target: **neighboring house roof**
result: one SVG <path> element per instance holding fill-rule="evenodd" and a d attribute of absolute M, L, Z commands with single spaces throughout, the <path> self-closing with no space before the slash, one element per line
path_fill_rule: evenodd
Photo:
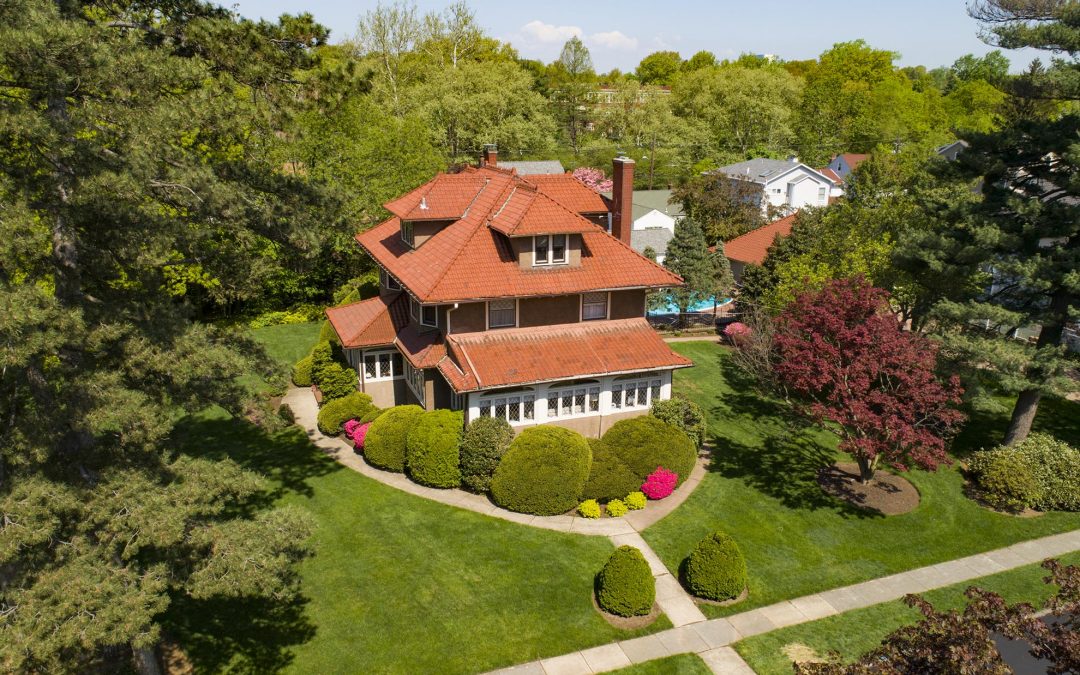
<path fill-rule="evenodd" d="M 664 189 L 665 190 L 644 190 L 634 191 L 632 202 L 633 206 L 632 217 L 635 221 L 654 210 L 677 219 L 683 216 L 683 206 L 680 202 L 669 203 L 673 191 Z"/>
<path fill-rule="evenodd" d="M 843 153 L 839 155 L 845 162 L 851 170 L 853 170 L 864 161 L 870 158 L 870 154 L 850 153 Z"/>
<path fill-rule="evenodd" d="M 538 161 L 497 161 L 498 168 L 509 169 L 515 169 L 519 175 L 528 176 L 550 174 L 565 174 L 565 169 L 559 160 L 542 160 Z"/>
<path fill-rule="evenodd" d="M 844 182 L 842 178 L 834 171 L 827 167 L 815 169 L 817 171 L 834 182 L 835 183 L 840 183 Z"/>
<path fill-rule="evenodd" d="M 445 227 L 416 249 L 409 248 L 400 238 L 400 218 L 396 216 L 356 236 L 357 241 L 383 267 L 421 302 L 428 303 L 580 293 L 593 290 L 670 287 L 681 283 L 680 277 L 644 258 L 600 227 L 579 217 L 581 211 L 563 201 L 560 196 L 574 191 L 563 181 L 543 182 L 498 169 L 468 167 L 460 175 L 479 178 L 480 182 L 465 180 L 455 182 L 460 192 L 448 201 L 456 205 L 466 202 L 470 204 L 461 218 Z M 527 225 L 528 231 L 563 231 L 568 221 L 574 229 L 580 227 L 583 246 L 580 265 L 525 270 L 521 268 L 509 242 L 491 223 L 501 215 L 499 211 L 512 200 L 516 188 L 529 189 L 530 185 L 566 209 L 541 208 Z M 570 180 L 599 199 L 597 195 L 569 175 Z"/>
<path fill-rule="evenodd" d="M 340 339 L 343 347 L 354 348 L 393 344 L 399 331 L 409 323 L 407 297 L 403 292 L 394 297 L 378 297 L 325 310 L 326 315 Z"/>
<path fill-rule="evenodd" d="M 438 367 L 457 392 L 521 385 L 577 377 L 585 377 L 635 372 L 659 368 L 676 368 L 692 366 L 690 360 L 672 351 L 643 317 L 620 320 L 578 323 L 447 335 L 446 341 L 450 358 L 442 361 Z"/>
<path fill-rule="evenodd" d="M 631 245 L 633 249 L 643 255 L 646 248 L 652 248 L 658 257 L 666 255 L 666 249 L 668 244 L 674 235 L 669 229 L 662 227 L 656 227 L 631 231 Z"/>
<path fill-rule="evenodd" d="M 608 203 L 602 196 L 570 174 L 563 173 L 556 175 L 531 175 L 526 180 L 536 186 L 542 192 L 576 213 L 604 213 L 609 211 Z"/>
<path fill-rule="evenodd" d="M 760 264 L 765 260 L 769 248 L 778 236 L 783 237 L 789 236 L 796 217 L 796 213 L 749 232 L 724 243 L 724 254 L 728 259 L 749 264 Z M 709 250 L 715 250 L 714 246 Z"/>
<path fill-rule="evenodd" d="M 764 185 L 794 170 L 801 168 L 819 176 L 828 182 L 833 180 L 825 176 L 818 171 L 796 161 L 779 160 L 764 158 L 755 158 L 750 160 L 727 165 L 717 169 L 712 173 L 718 173 L 733 178 L 750 181 L 759 184 Z"/>

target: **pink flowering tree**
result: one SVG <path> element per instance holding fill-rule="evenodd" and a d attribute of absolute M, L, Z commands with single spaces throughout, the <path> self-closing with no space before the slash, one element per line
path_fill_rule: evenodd
<path fill-rule="evenodd" d="M 656 467 L 658 468 L 647 476 L 641 488 L 641 490 L 648 499 L 655 500 L 663 499 L 671 494 L 674 490 L 678 481 L 678 477 L 677 473 L 667 470 L 662 467 Z"/>
<path fill-rule="evenodd" d="M 752 333 L 751 328 L 745 324 L 740 322 L 733 322 L 724 328 L 723 334 L 733 345 L 740 346 L 750 339 Z"/>
<path fill-rule="evenodd" d="M 611 191 L 613 185 L 612 180 L 607 178 L 603 170 L 597 168 L 587 167 L 579 167 L 571 173 L 578 180 L 591 189 L 597 192 L 606 192 Z"/>

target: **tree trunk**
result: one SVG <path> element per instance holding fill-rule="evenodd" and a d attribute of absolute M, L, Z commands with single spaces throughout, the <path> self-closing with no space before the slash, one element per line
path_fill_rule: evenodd
<path fill-rule="evenodd" d="M 869 458 L 858 456 L 856 459 L 860 472 L 860 483 L 865 485 L 870 483 L 874 477 L 879 457 Z"/>
<path fill-rule="evenodd" d="M 1005 445 L 1012 445 L 1027 439 L 1041 399 L 1042 390 L 1037 387 L 1020 391 L 1004 440 Z M 1051 296 L 1050 310 L 1048 314 L 1048 320 L 1043 323 L 1036 345 L 1036 349 L 1048 346 L 1058 346 L 1061 342 L 1070 303 L 1070 295 L 1065 291 L 1060 289 Z"/>
<path fill-rule="evenodd" d="M 136 670 L 140 675 L 162 675 L 162 670 L 156 654 L 156 649 L 152 647 L 147 647 L 139 648 L 132 646 L 133 659 Z"/>

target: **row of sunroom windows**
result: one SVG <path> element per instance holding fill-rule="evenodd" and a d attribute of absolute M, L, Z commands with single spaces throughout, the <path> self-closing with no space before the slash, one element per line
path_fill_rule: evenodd
<path fill-rule="evenodd" d="M 537 411 L 537 394 L 535 389 L 521 390 L 488 395 L 479 399 L 479 416 L 502 417 L 512 423 L 535 421 L 538 416 L 546 420 L 563 419 L 600 413 L 602 386 L 596 382 L 564 387 L 554 387 L 547 390 Z M 638 375 L 635 379 L 616 380 L 611 387 L 611 399 L 608 410 L 614 412 L 647 408 L 661 396 L 661 379 L 654 377 L 642 378 Z"/>

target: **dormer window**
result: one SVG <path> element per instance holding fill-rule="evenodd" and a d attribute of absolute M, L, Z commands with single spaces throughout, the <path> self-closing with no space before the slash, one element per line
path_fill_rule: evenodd
<path fill-rule="evenodd" d="M 539 266 L 559 264 L 565 264 L 567 260 L 567 234 L 558 234 L 556 235 L 538 235 L 533 238 L 533 245 L 534 255 L 533 262 L 534 266 Z"/>
<path fill-rule="evenodd" d="M 433 305 L 422 305 L 420 312 L 420 322 L 422 326 L 433 327 L 438 327 L 438 319 L 437 306 Z"/>
<path fill-rule="evenodd" d="M 410 221 L 402 221 L 401 226 L 401 238 L 410 248 L 414 247 L 413 223 Z"/>
<path fill-rule="evenodd" d="M 383 287 L 389 290 L 396 291 L 402 290 L 400 284 L 392 277 L 383 270 L 380 269 L 380 279 Z"/>

